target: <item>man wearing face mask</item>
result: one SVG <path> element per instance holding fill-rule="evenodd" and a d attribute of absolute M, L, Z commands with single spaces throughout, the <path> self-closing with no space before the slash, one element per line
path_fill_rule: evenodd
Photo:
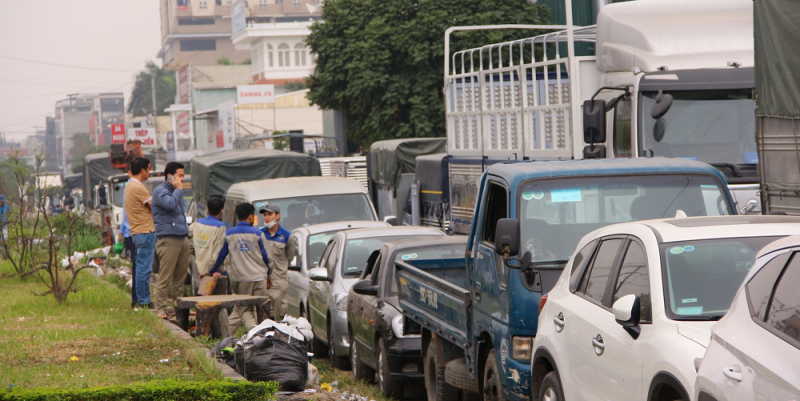
<path fill-rule="evenodd" d="M 286 293 L 288 286 L 288 269 L 289 263 L 294 256 L 294 247 L 287 245 L 291 233 L 279 225 L 280 217 L 280 207 L 275 204 L 269 204 L 258 211 L 263 215 L 265 226 L 262 230 L 266 239 L 265 247 L 271 264 L 272 270 L 271 278 L 273 285 L 267 292 L 272 302 L 272 309 L 273 319 L 277 321 L 281 321 L 286 313 L 287 309 Z"/>

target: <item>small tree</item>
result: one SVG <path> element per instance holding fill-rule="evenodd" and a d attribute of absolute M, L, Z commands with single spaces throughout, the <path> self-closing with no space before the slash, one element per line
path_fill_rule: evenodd
<path fill-rule="evenodd" d="M 0 245 L 3 249 L 5 258 L 10 262 L 18 275 L 23 275 L 31 270 L 36 263 L 36 258 L 34 254 L 37 249 L 36 241 L 38 232 L 40 228 L 40 216 L 35 205 L 37 195 L 35 185 L 28 179 L 39 174 L 45 159 L 40 153 L 35 156 L 35 171 L 31 171 L 30 167 L 22 158 L 18 148 L 8 158 L 7 165 L 11 173 L 11 185 L 16 189 L 15 193 L 7 198 L 10 210 L 6 226 L 8 234 L 0 239 Z"/>

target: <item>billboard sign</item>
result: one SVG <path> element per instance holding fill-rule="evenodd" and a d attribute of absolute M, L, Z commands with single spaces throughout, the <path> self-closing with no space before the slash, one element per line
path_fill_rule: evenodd
<path fill-rule="evenodd" d="M 232 31 L 232 35 L 236 35 L 238 33 L 242 31 L 246 28 L 245 1 L 246 0 L 236 0 L 232 6 L 231 10 L 232 18 L 231 16 Z"/>
<path fill-rule="evenodd" d="M 267 84 L 265 85 L 243 85 L 237 86 L 237 103 L 241 105 L 246 104 L 259 104 L 274 103 L 274 84 Z"/>
<path fill-rule="evenodd" d="M 190 104 L 190 96 L 191 66 L 186 65 L 181 67 L 177 74 L 178 79 L 177 88 L 179 104 Z M 190 129 L 189 112 L 180 112 L 177 117 L 178 119 L 178 133 L 190 134 Z"/>
<path fill-rule="evenodd" d="M 124 124 L 111 124 L 111 131 L 112 135 L 111 136 L 113 144 L 123 143 L 124 144 L 126 140 Z"/>
<path fill-rule="evenodd" d="M 156 132 L 155 128 L 129 128 L 127 131 L 127 140 L 137 140 L 141 141 L 142 148 L 156 148 Z"/>

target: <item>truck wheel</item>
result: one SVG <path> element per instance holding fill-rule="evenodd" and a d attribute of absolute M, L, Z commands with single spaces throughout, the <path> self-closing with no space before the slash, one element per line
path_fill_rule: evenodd
<path fill-rule="evenodd" d="M 496 356 L 496 351 L 493 349 L 488 353 L 483 374 L 483 383 L 484 401 L 505 401 L 500 373 L 497 367 Z"/>
<path fill-rule="evenodd" d="M 563 390 L 558 376 L 555 371 L 551 371 L 546 375 L 541 384 L 538 399 L 540 401 L 564 401 Z"/>
<path fill-rule="evenodd" d="M 360 356 L 358 355 L 354 337 L 351 331 L 349 335 L 350 349 L 350 355 L 352 371 L 355 380 L 365 380 L 369 382 L 374 381 L 375 371 L 371 368 L 366 365 L 360 360 Z"/>
<path fill-rule="evenodd" d="M 389 367 L 385 343 L 383 339 L 379 339 L 378 370 L 379 386 L 386 397 L 400 399 L 403 395 L 403 389 L 400 384 L 391 377 L 391 373 Z"/>
<path fill-rule="evenodd" d="M 445 377 L 446 364 L 438 359 L 435 337 L 430 343 L 426 352 L 423 369 L 424 373 L 424 381 L 427 392 L 428 401 L 451 401 L 459 398 L 459 390 L 446 382 Z"/>

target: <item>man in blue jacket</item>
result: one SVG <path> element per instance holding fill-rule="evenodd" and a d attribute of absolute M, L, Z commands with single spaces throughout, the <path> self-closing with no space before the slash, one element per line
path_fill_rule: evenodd
<path fill-rule="evenodd" d="M 184 166 L 177 162 L 169 162 L 165 169 L 165 182 L 159 186 L 153 191 L 152 202 L 153 217 L 156 229 L 156 253 L 159 259 L 159 271 L 156 283 L 155 296 L 155 306 L 158 316 L 162 318 L 167 318 L 167 307 L 171 292 L 172 300 L 183 295 L 183 289 L 188 269 L 191 250 L 191 245 L 188 235 L 188 227 L 185 215 L 185 208 L 183 192 Z"/>

